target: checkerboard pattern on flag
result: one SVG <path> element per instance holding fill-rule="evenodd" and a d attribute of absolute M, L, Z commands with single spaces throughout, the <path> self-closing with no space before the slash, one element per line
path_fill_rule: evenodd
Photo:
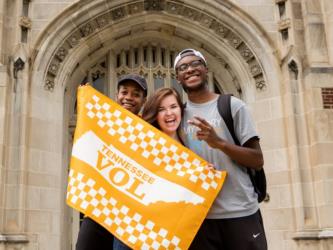
<path fill-rule="evenodd" d="M 187 249 L 199 228 L 216 196 L 221 189 L 227 172 L 211 170 L 207 168 L 208 163 L 188 149 L 97 91 L 88 85 L 78 88 L 78 114 L 73 146 L 67 193 L 67 204 L 91 218 L 101 225 L 133 249 Z"/>

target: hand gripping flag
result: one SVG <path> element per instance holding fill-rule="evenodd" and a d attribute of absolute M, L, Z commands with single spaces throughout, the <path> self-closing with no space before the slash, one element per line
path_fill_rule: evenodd
<path fill-rule="evenodd" d="M 79 86 L 78 95 L 78 114 L 71 159 L 67 196 L 68 205 L 90 217 L 109 231 L 133 249 L 187 249 L 204 219 L 212 203 L 222 187 L 227 172 L 210 170 L 206 167 L 208 163 L 191 151 L 97 91 L 90 86 Z"/>

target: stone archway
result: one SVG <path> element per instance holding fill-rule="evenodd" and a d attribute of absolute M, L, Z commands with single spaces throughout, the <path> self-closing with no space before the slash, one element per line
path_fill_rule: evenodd
<path fill-rule="evenodd" d="M 161 41 L 166 43 L 176 50 L 186 47 L 194 47 L 202 50 L 207 57 L 210 67 L 220 82 L 224 83 L 224 88 L 229 92 L 242 93 L 244 99 L 251 104 L 268 97 L 272 91 L 279 92 L 279 69 L 274 51 L 268 38 L 254 21 L 236 7 L 227 2 L 205 1 L 194 0 L 187 3 L 180 1 L 119 1 L 97 0 L 92 2 L 87 0 L 75 4 L 69 8 L 47 27 L 45 31 L 37 41 L 35 48 L 35 55 L 32 59 L 31 95 L 34 101 L 45 104 L 43 109 L 33 103 L 30 112 L 31 122 L 30 131 L 36 128 L 38 122 L 42 122 L 45 133 L 48 139 L 57 138 L 55 144 L 51 146 L 36 143 L 36 147 L 54 157 L 60 166 L 56 171 L 61 180 L 56 187 L 58 197 L 62 203 L 65 192 L 67 171 L 64 166 L 68 164 L 68 115 L 72 104 L 68 98 L 75 90 L 80 75 L 90 63 L 86 61 L 94 60 L 100 56 L 107 54 L 110 50 L 128 46 L 146 39 L 157 40 L 162 37 Z M 59 204 L 54 211 L 54 217 L 62 221 L 62 233 L 58 232 L 62 242 L 69 242 L 68 226 L 64 220 L 69 216 L 65 204 Z M 45 110 L 50 111 L 53 115 L 45 116 Z M 67 244 L 63 243 L 62 249 L 68 249 Z"/>
<path fill-rule="evenodd" d="M 257 89 L 262 90 L 267 87 L 268 77 L 265 73 L 273 70 L 276 62 L 273 48 L 271 48 L 268 36 L 262 33 L 261 29 L 244 13 L 229 3 L 218 4 L 213 1 L 209 4 L 203 4 L 198 1 L 192 1 L 191 5 L 176 1 L 129 1 L 120 5 L 114 5 L 106 1 L 95 1 L 94 5 L 81 3 L 75 5 L 60 17 L 74 13 L 77 17 L 62 19 L 63 24 L 59 28 L 57 21 L 47 27 L 48 33 L 41 36 L 36 45 L 37 53 L 36 61 L 43 55 L 42 67 L 47 67 L 46 73 L 43 77 L 43 85 L 46 90 L 53 91 L 57 81 L 62 80 L 64 65 L 69 57 L 80 54 L 82 58 L 96 51 L 100 48 L 105 47 L 107 42 L 114 42 L 126 36 L 130 38 L 134 36 L 135 32 L 131 27 L 137 28 L 140 23 L 151 25 L 155 22 L 159 24 L 168 23 L 172 29 L 168 31 L 173 36 L 182 38 L 191 43 L 198 43 L 199 47 L 208 51 L 214 57 L 222 59 L 236 57 L 240 61 L 236 63 L 246 65 L 248 74 L 252 77 Z M 271 69 L 263 69 L 263 62 L 270 62 Z M 218 45 L 222 48 L 212 48 L 214 43 Z M 117 34 L 112 35 L 107 33 L 115 30 Z M 123 26 L 123 29 L 113 28 L 117 26 Z M 198 38 L 193 42 L 193 36 Z M 232 52 L 227 56 L 226 51 Z M 124 29 L 125 25 L 131 28 Z M 52 36 L 47 37 L 48 34 L 52 34 Z M 130 25 L 126 25 L 129 20 Z M 213 43 L 210 39 L 215 39 Z"/>

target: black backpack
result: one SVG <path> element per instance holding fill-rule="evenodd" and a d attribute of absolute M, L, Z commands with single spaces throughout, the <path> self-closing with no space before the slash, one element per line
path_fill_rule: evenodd
<path fill-rule="evenodd" d="M 221 94 L 218 99 L 218 110 L 226 125 L 229 131 L 233 138 L 236 145 L 240 145 L 239 141 L 236 136 L 234 131 L 233 120 L 231 112 L 231 95 L 229 94 L 227 95 Z M 266 191 L 267 187 L 265 173 L 263 168 L 259 170 L 255 170 L 253 169 L 247 168 L 247 171 L 254 187 L 254 189 L 258 196 L 258 202 L 262 202 L 266 197 L 266 195 L 268 199 L 268 195 Z"/>

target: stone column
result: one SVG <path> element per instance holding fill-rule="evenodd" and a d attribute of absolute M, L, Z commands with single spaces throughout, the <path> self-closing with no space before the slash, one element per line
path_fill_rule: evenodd
<path fill-rule="evenodd" d="M 318 220 L 316 212 L 314 181 L 311 171 L 311 158 L 310 153 L 311 151 L 309 137 L 309 131 L 307 131 L 308 123 L 307 115 L 308 111 L 304 99 L 306 91 L 310 91 L 304 85 L 302 73 L 297 63 L 292 59 L 288 64 L 289 75 L 288 80 L 290 98 L 292 110 L 291 117 L 293 125 L 295 130 L 292 136 L 288 136 L 291 143 L 291 151 L 294 156 L 294 163 L 296 164 L 291 165 L 291 177 L 294 187 L 295 196 L 296 200 L 301 200 L 300 204 L 296 205 L 296 214 L 298 230 L 303 230 L 317 228 L 318 226 Z"/>
<path fill-rule="evenodd" d="M 321 2 L 317 0 L 306 0 L 302 2 L 302 6 L 304 25 L 305 41 L 306 53 L 308 57 L 309 64 L 315 66 L 326 64 L 328 63 L 327 36 L 327 34 L 325 29 L 325 25 L 323 20 L 323 16 Z"/>
<path fill-rule="evenodd" d="M 3 41 L 4 26 L 4 16 L 5 2 L 7 1 L 3 0 L 0 0 L 0 39 L 0 65 L 5 63 L 4 62 Z"/>
<path fill-rule="evenodd" d="M 3 197 L 5 197 L 5 190 L 4 186 L 5 180 L 5 172 L 4 168 L 5 154 L 5 135 L 6 113 L 6 105 L 7 97 L 6 99 L 7 94 L 8 84 L 7 67 L 5 66 L 1 66 L 0 64 L 0 198 L 0 235 L 3 233 L 4 227 L 3 228 L 4 222 L 3 220 L 4 216 L 4 206 L 5 206 Z"/>
<path fill-rule="evenodd" d="M 106 76 L 108 87 L 109 93 L 109 97 L 110 97 L 115 100 L 115 98 L 117 91 L 117 77 L 116 70 L 115 70 L 117 66 L 116 63 L 117 60 L 116 55 L 113 50 L 110 50 L 107 58 L 108 62 L 107 77 Z"/>
<path fill-rule="evenodd" d="M 327 42 L 329 58 L 329 62 L 332 67 L 333 63 L 333 7 L 332 0 L 322 0 L 323 9 L 324 13 L 324 17 L 325 29 L 327 36 Z"/>
<path fill-rule="evenodd" d="M 0 93 L 6 95 L 6 98 L 1 98 L 0 103 L 6 102 L 5 117 L 4 121 L 5 127 L 2 132 L 5 137 L 5 147 L 6 155 L 2 155 L 3 159 L 5 179 L 4 184 L 5 191 L 3 197 L 4 201 L 3 218 L 2 229 L 6 236 L 6 243 L 13 243 L 27 242 L 28 238 L 25 234 L 25 214 L 26 192 L 27 187 L 26 184 L 27 146 L 27 131 L 28 127 L 27 123 L 28 103 L 28 77 L 29 67 L 27 61 L 27 56 L 24 46 L 19 46 L 13 56 L 14 61 L 11 62 L 12 66 L 10 67 L 11 75 L 7 78 L 0 77 L 0 79 L 9 79 L 4 83 L 7 85 L 0 85 Z M 1 103 L 0 106 L 5 107 Z"/>

